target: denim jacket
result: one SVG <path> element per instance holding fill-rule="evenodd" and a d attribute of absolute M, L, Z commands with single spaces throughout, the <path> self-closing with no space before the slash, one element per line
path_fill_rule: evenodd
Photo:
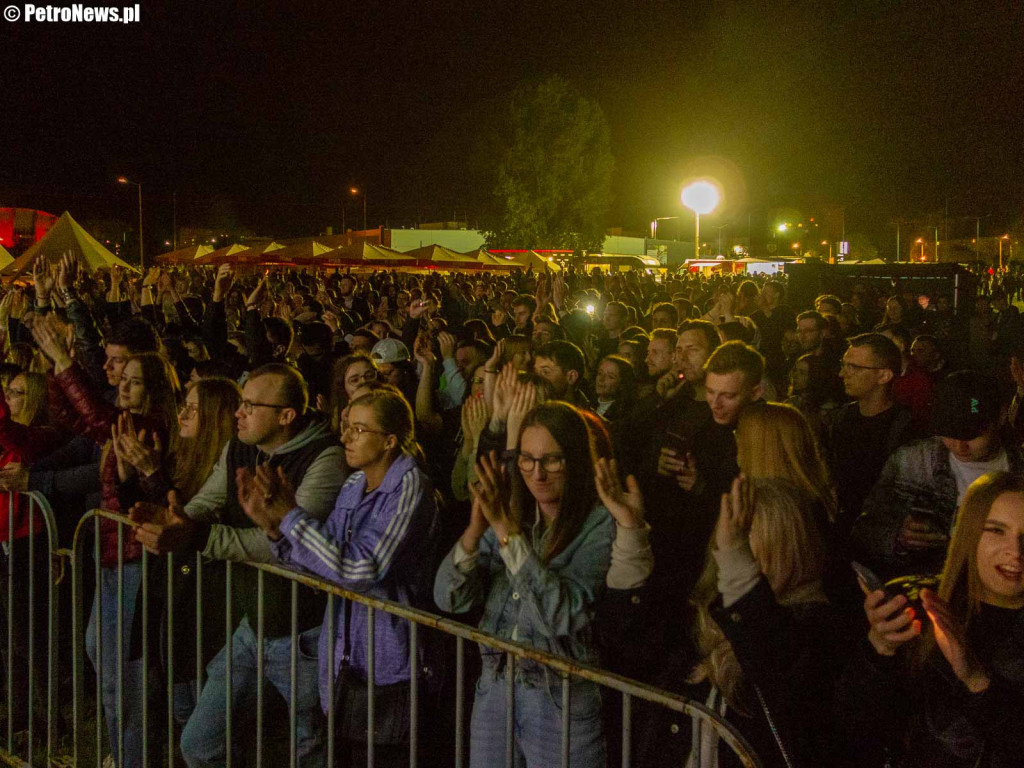
<path fill-rule="evenodd" d="M 515 575 L 511 574 L 499 552 L 499 546 L 492 528 L 487 531 L 479 545 L 476 566 L 467 572 L 456 566 L 456 551 L 460 543 L 444 558 L 435 578 L 434 597 L 439 609 L 455 613 L 465 613 L 483 604 L 484 612 L 479 628 L 502 638 L 516 641 L 546 652 L 571 658 L 584 663 L 597 663 L 597 654 L 593 623 L 597 599 L 604 586 L 611 559 L 614 523 L 606 508 L 598 503 L 585 520 L 578 535 L 563 551 L 545 565 L 532 547 Z M 504 654 L 481 647 L 485 673 L 497 671 L 502 663 Z M 525 660 L 521 670 L 528 675 L 540 673 L 541 666 Z"/>

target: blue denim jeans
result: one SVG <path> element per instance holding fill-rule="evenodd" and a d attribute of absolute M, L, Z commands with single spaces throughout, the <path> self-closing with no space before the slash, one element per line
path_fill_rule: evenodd
<path fill-rule="evenodd" d="M 142 658 L 131 660 L 131 645 L 132 629 L 137 605 L 141 606 L 140 589 L 142 579 L 141 566 L 138 562 L 123 565 L 122 682 L 123 717 L 119 717 L 117 702 L 117 602 L 117 568 L 102 568 L 86 632 L 85 645 L 87 654 L 95 669 L 97 665 L 97 617 L 100 597 L 102 597 L 102 662 L 101 695 L 111 751 L 115 761 L 119 765 L 118 737 L 121 727 L 124 733 L 124 767 L 131 768 L 142 765 L 142 690 L 143 668 Z M 159 692 L 158 682 L 151 677 L 149 695 L 154 698 Z"/>
<path fill-rule="evenodd" d="M 555 675 L 542 675 L 538 678 L 526 679 L 517 675 L 514 687 L 514 768 L 546 768 L 560 764 L 562 727 L 561 682 Z M 486 668 L 477 683 L 471 722 L 470 768 L 492 768 L 505 765 L 506 725 L 506 678 Z M 604 768 L 606 764 L 606 749 L 602 729 L 601 693 L 597 685 L 587 681 L 573 681 L 570 690 L 570 765 L 591 768 Z"/>
<path fill-rule="evenodd" d="M 226 679 L 227 645 L 207 665 L 207 676 L 195 707 L 182 733 L 181 752 L 190 768 L 221 766 L 226 764 Z M 324 718 L 319 699 L 317 650 L 320 626 L 299 634 L 296 674 L 296 752 L 300 768 L 320 768 L 326 764 L 326 735 Z M 257 638 L 246 617 L 242 619 L 232 638 L 232 685 L 231 698 L 233 739 L 236 745 L 253 738 L 251 723 L 255 717 L 257 682 Z M 264 678 L 288 701 L 290 696 L 291 638 L 264 639 Z"/>

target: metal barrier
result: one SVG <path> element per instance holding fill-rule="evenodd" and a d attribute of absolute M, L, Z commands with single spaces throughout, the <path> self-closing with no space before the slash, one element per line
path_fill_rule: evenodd
<path fill-rule="evenodd" d="M 296 671 L 298 648 L 298 589 L 300 584 L 326 593 L 328 609 L 323 629 L 333 640 L 335 600 L 340 598 L 363 604 L 368 610 L 367 664 L 368 668 L 367 765 L 373 767 L 375 726 L 374 679 L 375 660 L 374 611 L 382 611 L 409 621 L 410 626 L 410 667 L 418 672 L 410 679 L 409 766 L 418 766 L 420 737 L 419 686 L 420 626 L 437 631 L 456 638 L 455 733 L 455 768 L 467 766 L 465 728 L 465 640 L 505 654 L 507 673 L 506 766 L 513 766 L 514 671 L 521 660 L 535 661 L 561 678 L 561 766 L 569 766 L 572 679 L 589 681 L 622 694 L 622 767 L 632 766 L 632 720 L 634 700 L 647 701 L 709 724 L 745 765 L 754 768 L 763 765 L 743 736 L 729 723 L 701 703 L 592 667 L 493 636 L 470 626 L 400 604 L 354 593 L 318 578 L 273 565 L 226 563 L 225 636 L 227 662 L 225 679 L 226 707 L 225 719 L 226 765 L 232 766 L 233 729 L 231 645 L 236 626 L 233 615 L 232 568 L 258 568 L 257 582 L 255 764 L 259 768 L 266 762 L 264 687 L 264 575 L 269 574 L 291 580 L 291 639 L 288 754 L 290 768 L 296 768 Z M 124 760 L 124 702 L 121 682 L 126 657 L 123 645 L 124 557 L 125 529 L 135 525 L 125 516 L 98 510 L 84 516 L 76 531 L 72 553 L 74 601 L 74 765 L 83 766 L 84 712 L 84 643 L 82 579 L 88 527 L 92 524 L 96 578 L 100 584 L 100 519 L 118 522 L 117 688 L 118 754 Z M 165 617 L 166 636 L 164 650 L 167 703 L 165 742 L 167 766 L 175 765 L 174 678 L 173 666 L 175 635 L 172 610 Z M 152 557 L 143 551 L 141 567 L 142 664 L 147 671 L 150 666 L 148 623 L 150 606 L 149 583 Z M 196 564 L 196 696 L 203 688 L 202 558 Z M 163 729 L 150 727 L 148 674 L 142 674 L 142 766 L 149 765 L 150 739 Z M 335 765 L 335 736 L 334 675 L 328 679 L 327 766 Z M 102 766 L 102 661 L 95 670 L 97 684 L 96 765 Z M 173 583 L 175 558 L 167 555 L 167 605 L 174 604 Z M 97 617 L 97 659 L 102 660 L 102 621 Z M 334 669 L 334 641 L 328 642 L 328 667 Z"/>
<path fill-rule="evenodd" d="M 37 757 L 37 721 L 45 721 L 45 749 L 47 758 L 54 753 L 58 715 L 58 658 L 59 618 L 54 557 L 59 557 L 57 530 L 52 510 L 44 495 L 33 493 L 8 493 L 7 517 L 8 535 L 2 542 L 6 561 L 6 605 L 4 651 L 6 722 L 4 748 L 0 748 L 0 760 L 10 765 L 31 765 Z M 45 672 L 45 712 L 40 715 L 43 704 L 37 701 L 37 686 L 40 660 L 37 647 L 42 631 L 46 631 Z M 45 595 L 40 595 L 41 584 L 37 584 L 37 569 L 40 565 L 46 568 Z M 37 626 L 37 612 L 46 611 L 46 628 Z M 20 728 L 22 717 L 15 715 L 16 703 L 24 708 L 24 728 Z M 15 678 L 25 671 L 21 690 L 15 691 Z M 15 532 L 24 523 L 28 530 L 16 539 Z M 27 621 L 15 620 L 16 606 L 19 614 L 27 615 Z M 45 553 L 35 551 L 40 541 L 45 542 Z M 16 733 L 22 743 L 16 745 Z M 35 530 L 41 523 L 42 531 Z"/>

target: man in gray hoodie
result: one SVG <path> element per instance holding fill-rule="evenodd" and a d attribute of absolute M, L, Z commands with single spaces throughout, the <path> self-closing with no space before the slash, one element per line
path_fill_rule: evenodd
<path fill-rule="evenodd" d="M 327 518 L 347 475 L 342 448 L 324 420 L 307 414 L 308 389 L 297 369 L 277 362 L 254 370 L 244 385 L 242 402 L 236 414 L 239 436 L 229 441 L 211 474 L 197 494 L 182 507 L 164 510 L 166 525 L 146 522 L 137 530 L 137 537 L 151 552 L 198 551 L 203 559 L 232 562 L 274 562 L 267 537 L 244 513 L 237 500 L 236 471 L 266 464 L 281 468 L 295 488 L 297 503 L 315 517 Z M 206 681 L 197 697 L 193 684 L 176 685 L 175 715 L 181 721 L 188 719 L 182 734 L 181 751 L 190 767 L 225 765 L 228 703 L 225 684 L 228 648 L 225 644 L 206 667 Z M 317 645 L 324 609 L 323 594 L 300 585 L 298 600 L 297 702 L 296 751 L 302 766 L 319 766 L 325 763 L 323 725 L 317 690 Z M 232 619 L 239 617 L 230 645 L 232 685 L 232 726 L 236 733 L 246 733 L 243 722 L 254 713 L 257 684 L 257 569 L 242 567 L 232 570 Z M 291 627 L 291 581 L 265 573 L 263 608 L 264 630 L 264 677 L 286 700 L 290 697 Z M 203 567 L 204 640 L 224 637 L 213 628 L 225 626 L 225 613 L 217 614 L 224 602 L 223 562 Z M 175 645 L 195 647 L 188 632 L 178 632 Z M 197 661 L 178 663 L 194 681 Z M 179 585 L 175 594 L 189 594 L 187 585 Z"/>

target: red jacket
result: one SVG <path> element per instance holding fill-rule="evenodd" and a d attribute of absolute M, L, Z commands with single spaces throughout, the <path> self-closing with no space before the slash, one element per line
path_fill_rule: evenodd
<path fill-rule="evenodd" d="M 111 429 L 122 410 L 104 400 L 82 368 L 76 363 L 64 371 L 49 379 L 49 399 L 51 420 L 64 425 L 74 432 L 90 438 L 103 447 L 111 437 Z M 105 452 L 100 464 L 101 504 L 104 510 L 127 514 L 135 501 L 148 500 L 135 477 L 122 484 L 118 476 L 116 454 L 110 449 Z M 100 521 L 101 539 L 101 566 L 108 568 L 116 567 L 118 561 L 117 522 L 102 517 Z M 159 434 L 163 445 L 168 443 L 164 425 L 144 416 L 132 415 L 136 430 L 145 429 L 148 435 Z M 131 562 L 141 558 L 142 549 L 129 528 L 124 535 L 124 562 Z"/>
<path fill-rule="evenodd" d="M 56 449 L 63 441 L 63 435 L 55 429 L 48 427 L 30 427 L 15 422 L 11 419 L 9 407 L 0 391 L 0 468 L 12 463 L 19 463 L 28 466 Z M 29 536 L 28 503 L 20 494 L 10 494 L 0 491 L 0 541 L 10 541 L 10 503 L 13 496 L 14 508 L 14 540 Z M 42 515 L 36 514 L 34 528 L 37 534 L 44 528 Z"/>

